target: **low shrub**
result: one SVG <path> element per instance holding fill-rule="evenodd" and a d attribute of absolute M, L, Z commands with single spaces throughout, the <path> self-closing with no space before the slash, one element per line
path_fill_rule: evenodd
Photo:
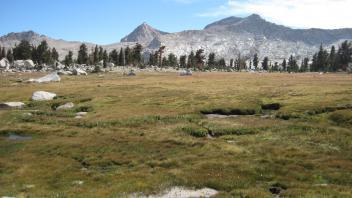
<path fill-rule="evenodd" d="M 281 108 L 281 104 L 277 103 L 271 103 L 269 104 L 265 104 L 261 105 L 261 108 L 264 110 L 279 110 Z"/>
<path fill-rule="evenodd" d="M 192 126 L 184 126 L 186 127 L 182 127 L 182 131 L 192 136 L 197 137 L 206 137 L 208 134 L 208 130 L 204 128 L 200 127 Z"/>
<path fill-rule="evenodd" d="M 248 109 L 230 108 L 216 108 L 212 109 L 204 109 L 200 111 L 203 114 L 212 114 L 229 115 L 252 115 L 256 114 L 256 110 L 254 109 Z"/>
<path fill-rule="evenodd" d="M 339 111 L 332 113 L 329 117 L 329 119 L 337 124 L 342 125 L 352 125 L 352 111 L 344 110 L 346 111 Z"/>

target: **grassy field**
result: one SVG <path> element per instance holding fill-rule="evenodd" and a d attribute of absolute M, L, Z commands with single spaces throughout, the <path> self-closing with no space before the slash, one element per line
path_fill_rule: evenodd
<path fill-rule="evenodd" d="M 60 83 L 39 84 L 18 83 L 16 79 L 40 76 L 44 74 L 0 74 L 0 102 L 23 101 L 27 106 L 20 110 L 0 110 L 0 196 L 35 197 L 123 197 L 136 192 L 151 194 L 173 186 L 183 186 L 196 189 L 206 187 L 219 190 L 217 197 L 274 197 L 269 189 L 273 187 L 281 188 L 280 197 L 352 197 L 352 76 L 345 74 L 270 74 L 248 73 L 197 73 L 189 77 L 181 77 L 173 73 L 140 73 L 135 77 L 124 77 L 120 74 L 109 73 L 102 76 L 95 75 L 83 76 L 63 76 Z M 54 100 L 46 102 L 35 102 L 30 100 L 32 93 L 39 90 L 57 93 L 58 97 Z M 209 119 L 200 112 L 231 114 L 255 114 L 235 117 Z M 75 102 L 75 109 L 55 112 L 54 107 L 67 102 Z M 31 140 L 15 141 L 7 139 L 10 134 L 32 136 Z M 279 103 L 282 107 L 278 110 L 262 110 L 261 104 Z M 75 119 L 75 112 L 88 111 L 88 115 L 81 119 Z"/>

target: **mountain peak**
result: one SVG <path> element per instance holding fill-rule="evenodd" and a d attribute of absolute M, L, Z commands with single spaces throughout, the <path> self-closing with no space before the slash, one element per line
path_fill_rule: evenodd
<path fill-rule="evenodd" d="M 4 36 L 0 37 L 0 38 L 3 42 L 7 40 L 15 40 L 19 41 L 23 40 L 30 41 L 37 38 L 41 37 L 43 36 L 31 30 L 28 31 L 18 32 L 12 32 Z"/>
<path fill-rule="evenodd" d="M 160 36 L 168 33 L 164 32 L 163 32 L 154 28 L 147 23 L 145 22 L 142 23 L 142 24 L 137 27 L 134 31 L 122 39 L 121 38 L 121 42 L 132 42 L 145 43 L 145 44 L 149 43 L 154 39 L 160 37 Z"/>
<path fill-rule="evenodd" d="M 250 19 L 262 19 L 263 21 L 263 19 L 260 15 L 256 14 L 252 14 L 247 17 L 245 18 Z"/>

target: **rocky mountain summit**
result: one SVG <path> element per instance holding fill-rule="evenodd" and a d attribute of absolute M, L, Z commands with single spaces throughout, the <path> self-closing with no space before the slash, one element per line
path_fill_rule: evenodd
<path fill-rule="evenodd" d="M 137 42 L 142 44 L 146 44 L 150 43 L 153 39 L 161 37 L 163 35 L 169 34 L 168 33 L 160 31 L 156 29 L 155 29 L 146 23 L 145 22 L 139 26 L 131 33 L 122 39 L 121 38 L 121 42 Z"/>
<path fill-rule="evenodd" d="M 144 54 L 147 56 L 162 46 L 166 46 L 165 54 L 172 53 L 178 56 L 188 54 L 199 49 L 204 49 L 205 53 L 215 52 L 218 57 L 223 57 L 227 60 L 235 58 L 240 54 L 245 57 L 252 57 L 256 52 L 262 60 L 266 55 L 271 61 L 279 61 L 292 55 L 299 59 L 306 57 L 311 57 L 318 49 L 321 43 L 328 49 L 331 45 L 338 45 L 343 40 L 352 40 L 352 28 L 338 29 L 334 30 L 314 29 L 294 29 L 273 23 L 267 21 L 257 14 L 254 14 L 244 18 L 236 17 L 229 17 L 215 22 L 208 25 L 202 30 L 189 30 L 173 33 L 169 33 L 158 30 L 145 23 L 137 27 L 132 33 L 121 39 L 121 42 L 111 44 L 102 46 L 109 51 L 123 47 L 132 46 L 138 43 L 142 44 L 144 48 Z M 31 31 L 18 33 L 11 33 L 4 36 L 0 37 L 0 45 L 6 47 L 13 47 L 23 39 L 28 41 L 34 45 L 38 45 L 42 40 L 46 39 L 50 47 L 55 47 L 59 53 L 61 59 L 71 50 L 76 55 L 81 42 L 73 42 L 55 39 Z M 95 44 L 90 43 L 86 43 L 89 49 L 93 48 Z"/>

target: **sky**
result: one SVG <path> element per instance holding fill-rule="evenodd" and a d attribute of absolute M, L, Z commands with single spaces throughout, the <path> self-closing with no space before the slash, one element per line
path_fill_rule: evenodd
<path fill-rule="evenodd" d="M 253 13 L 259 14 L 265 19 L 269 21 L 295 28 L 322 28 L 326 29 L 343 28 L 352 28 L 352 0 L 0 0 L 2 8 L 0 12 L 0 36 L 12 32 L 18 32 L 32 30 L 36 32 L 53 38 L 74 41 L 82 41 L 100 44 L 110 44 L 118 41 L 144 22 L 162 31 L 171 32 L 194 29 L 201 29 L 211 22 L 230 16 L 245 17 Z"/>

